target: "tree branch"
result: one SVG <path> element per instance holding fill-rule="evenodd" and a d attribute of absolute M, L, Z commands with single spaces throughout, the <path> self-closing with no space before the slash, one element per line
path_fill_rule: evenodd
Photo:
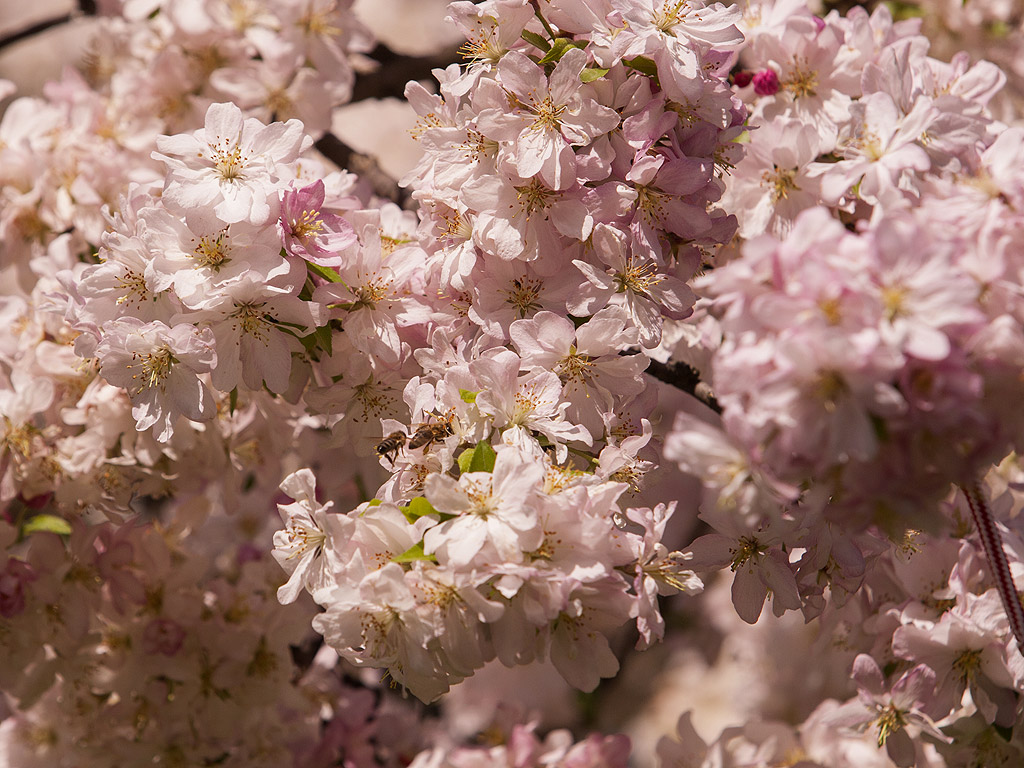
<path fill-rule="evenodd" d="M 69 13 L 56 17 L 38 22 L 29 26 L 6 35 L 0 38 L 0 52 L 8 47 L 58 26 L 63 25 L 83 16 L 95 16 L 97 12 L 97 5 L 95 0 L 78 0 L 77 9 Z"/>
<path fill-rule="evenodd" d="M 357 77 L 350 102 L 351 103 L 373 98 L 404 98 L 405 85 L 410 80 L 432 80 L 431 71 L 436 68 L 443 68 L 459 60 L 458 48 L 448 49 L 438 54 L 424 57 L 414 57 L 397 54 L 382 44 L 378 44 L 368 56 L 380 64 L 380 68 L 374 72 Z"/>
<path fill-rule="evenodd" d="M 353 172 L 369 183 L 375 195 L 391 200 L 403 208 L 409 208 L 412 201 L 410 192 L 398 186 L 397 181 L 384 171 L 374 158 L 356 151 L 332 133 L 328 132 L 315 142 L 315 148 L 328 159 L 340 168 Z"/>
<path fill-rule="evenodd" d="M 690 365 L 680 362 L 669 364 L 662 363 L 652 359 L 646 372 L 654 378 L 690 394 L 703 403 L 716 413 L 721 414 L 722 409 L 709 385 L 701 380 L 698 371 Z"/>

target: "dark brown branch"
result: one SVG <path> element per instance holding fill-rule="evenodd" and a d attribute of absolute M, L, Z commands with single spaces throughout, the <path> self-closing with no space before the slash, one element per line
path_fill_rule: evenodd
<path fill-rule="evenodd" d="M 978 481 L 960 487 L 965 495 L 988 563 L 989 569 L 1004 607 L 1008 622 L 1017 644 L 1019 653 L 1024 654 L 1024 609 L 1015 586 L 1004 549 L 1001 535 Z"/>
<path fill-rule="evenodd" d="M 75 13 L 70 13 L 53 18 L 41 21 L 22 29 L 9 34 L 0 38 L 0 51 L 8 47 L 55 27 L 63 25 L 76 18 L 79 14 Z"/>
<path fill-rule="evenodd" d="M 380 64 L 380 68 L 371 73 L 358 76 L 354 85 L 351 102 L 355 102 L 373 98 L 403 98 L 406 83 L 411 80 L 432 80 L 431 71 L 436 68 L 443 68 L 459 60 L 458 50 L 453 48 L 431 56 L 415 57 L 397 54 L 380 43 L 368 56 Z"/>
<path fill-rule="evenodd" d="M 56 27 L 66 24 L 75 19 L 84 16 L 94 16 L 97 12 L 97 6 L 95 0 L 79 0 L 77 9 L 69 13 L 35 23 L 29 26 L 11 33 L 0 38 L 0 51 L 15 44 Z"/>
<path fill-rule="evenodd" d="M 391 200 L 405 209 L 409 207 L 411 200 L 409 191 L 399 187 L 396 181 L 382 169 L 374 158 L 358 152 L 331 133 L 325 133 L 315 144 L 315 148 L 328 159 L 340 168 L 357 174 L 370 185 L 375 195 Z"/>
<path fill-rule="evenodd" d="M 722 414 L 722 409 L 709 385 L 702 381 L 698 371 L 690 365 L 680 362 L 669 364 L 662 363 L 652 359 L 646 372 L 654 378 L 677 388 L 692 395 L 718 414 Z"/>

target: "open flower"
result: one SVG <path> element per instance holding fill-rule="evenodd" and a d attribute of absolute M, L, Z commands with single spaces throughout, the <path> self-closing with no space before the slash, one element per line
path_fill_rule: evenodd
<path fill-rule="evenodd" d="M 198 374 L 210 371 L 217 361 L 213 333 L 207 329 L 200 331 L 190 324 L 180 324 L 170 327 L 159 321 L 145 323 L 135 317 L 125 317 L 103 324 L 103 338 L 95 350 L 100 362 L 100 373 L 110 384 L 126 389 L 131 399 L 137 430 L 143 431 L 155 426 L 157 440 L 164 442 L 171 438 L 174 422 L 179 415 L 197 421 L 212 419 L 216 411 L 212 394 Z"/>
<path fill-rule="evenodd" d="M 206 216 L 209 209 L 225 224 L 247 221 L 257 225 L 266 223 L 277 216 L 279 179 L 276 170 L 277 163 L 290 163 L 311 144 L 311 139 L 304 135 L 302 123 L 297 120 L 264 125 L 254 118 L 244 119 L 240 109 L 232 103 L 211 104 L 206 114 L 205 126 L 192 134 L 159 137 L 153 158 L 164 162 L 169 168 L 162 199 L 168 207 L 189 217 Z"/>

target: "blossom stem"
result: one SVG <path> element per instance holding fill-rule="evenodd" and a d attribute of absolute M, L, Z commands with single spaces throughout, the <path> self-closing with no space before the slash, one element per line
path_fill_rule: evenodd
<path fill-rule="evenodd" d="M 555 40 L 556 35 L 550 25 L 544 17 L 540 9 L 539 3 L 535 2 L 533 3 L 535 15 L 539 20 L 551 40 Z"/>
<path fill-rule="evenodd" d="M 966 498 L 988 562 L 1019 650 L 1024 656 L 1024 611 L 1014 583 L 1003 547 L 1000 533 L 976 479 L 966 486 L 960 486 Z"/>

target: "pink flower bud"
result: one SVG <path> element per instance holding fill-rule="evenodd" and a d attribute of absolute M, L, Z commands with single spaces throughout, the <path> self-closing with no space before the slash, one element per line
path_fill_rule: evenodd
<path fill-rule="evenodd" d="M 766 96 L 773 95 L 778 92 L 780 86 L 777 74 L 772 69 L 765 69 L 759 71 L 753 75 L 752 81 L 754 85 L 755 93 L 761 96 Z"/>
<path fill-rule="evenodd" d="M 754 73 L 745 70 L 741 70 L 733 75 L 733 84 L 740 88 L 743 88 L 749 85 L 754 76 Z"/>

